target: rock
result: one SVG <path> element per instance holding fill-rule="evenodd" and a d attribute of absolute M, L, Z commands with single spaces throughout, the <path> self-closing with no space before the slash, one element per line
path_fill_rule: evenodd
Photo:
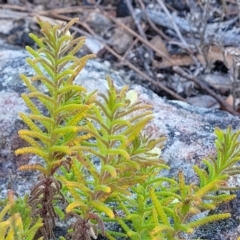
<path fill-rule="evenodd" d="M 168 101 L 161 98 L 149 90 L 137 85 L 132 85 L 131 88 L 136 90 L 140 100 L 153 105 L 155 118 L 145 129 L 152 137 L 157 137 L 163 134 L 166 135 L 167 139 L 163 152 L 163 157 L 171 169 L 163 174 L 175 177 L 180 170 L 184 171 L 187 182 L 198 182 L 192 169 L 193 164 L 201 165 L 201 159 L 206 156 L 215 154 L 215 150 L 214 143 L 215 137 L 213 133 L 215 126 L 225 130 L 230 125 L 235 129 L 240 129 L 240 123 L 239 118 L 231 115 L 223 111 L 194 107 L 182 102 L 176 101 Z M 18 112 L 27 110 L 20 96 L 20 94 L 26 91 L 26 87 L 22 84 L 18 73 L 23 73 L 29 76 L 34 73 L 25 62 L 25 58 L 29 55 L 23 50 L 11 48 L 0 42 L 0 70 L 1 74 L 0 91 L 0 145 L 1 149 L 0 156 L 0 197 L 6 194 L 6 190 L 10 185 L 20 195 L 29 190 L 30 185 L 36 180 L 36 173 L 28 172 L 19 173 L 16 168 L 21 164 L 25 164 L 29 161 L 34 161 L 34 157 L 22 156 L 18 157 L 14 156 L 13 151 L 24 143 L 17 137 L 17 131 L 23 127 L 23 125 L 18 116 Z M 96 60 L 90 60 L 86 67 L 76 79 L 76 83 L 82 84 L 90 90 L 98 89 L 100 91 L 106 91 L 106 86 L 105 75 L 109 74 L 119 88 L 126 83 L 118 72 L 111 70 L 105 65 L 100 63 Z M 240 197 L 230 204 L 230 212 L 233 213 L 233 217 L 222 222 L 223 228 L 212 227 L 211 234 L 206 235 L 206 230 L 196 232 L 196 238 L 204 235 L 204 239 L 217 239 L 209 237 L 215 234 L 214 229 L 219 230 L 218 239 L 237 239 L 230 236 L 236 236 L 240 230 L 239 223 L 237 219 L 240 202 Z M 236 177 L 235 182 L 239 182 L 239 177 Z M 210 226 L 217 226 L 217 222 Z"/>
<path fill-rule="evenodd" d="M 104 49 L 104 44 L 103 44 L 99 41 L 93 38 L 88 38 L 86 41 L 85 46 L 89 49 L 91 53 L 93 53 L 97 55 L 100 51 Z"/>
<path fill-rule="evenodd" d="M 128 47 L 129 48 L 133 41 L 133 38 L 131 34 L 130 34 L 120 27 L 117 27 L 114 31 L 114 33 L 112 37 L 111 36 L 111 40 L 113 43 L 113 47 L 116 52 L 120 54 L 122 54 L 127 51 Z"/>
<path fill-rule="evenodd" d="M 218 109 L 220 108 L 220 104 L 216 101 L 216 99 L 209 95 L 198 95 L 200 96 L 196 96 L 187 98 L 188 103 L 192 105 L 192 106 L 208 108 L 214 109 Z"/>
<path fill-rule="evenodd" d="M 0 33 L 3 34 L 9 34 L 14 25 L 13 21 L 11 21 L 8 19 L 0 19 Z"/>
<path fill-rule="evenodd" d="M 90 12 L 86 12 L 86 17 L 85 21 L 91 26 L 95 27 L 97 32 L 101 34 L 104 30 L 105 29 L 110 27 L 111 26 L 111 22 L 107 17 L 102 14 L 101 13 L 99 9 L 94 9 L 94 10 L 89 13 Z"/>
<path fill-rule="evenodd" d="M 122 28 L 118 26 L 114 29 L 113 34 L 110 39 L 110 40 L 113 44 L 113 48 L 117 53 L 122 54 L 126 52 L 127 50 L 131 45 L 133 41 L 133 37 L 130 33 L 126 31 Z M 127 17 L 123 18 L 118 18 L 119 21 L 127 26 L 132 29 L 133 29 L 133 19 L 130 17 Z"/>
<path fill-rule="evenodd" d="M 208 73 L 210 74 L 206 74 L 202 76 L 201 76 L 203 80 L 209 84 L 210 86 L 219 91 L 220 91 L 221 94 L 226 94 L 226 93 L 231 91 L 232 90 L 232 86 L 233 84 L 230 78 L 231 77 L 227 75 L 217 74 L 212 74 Z"/>
<path fill-rule="evenodd" d="M 122 0 L 118 1 L 118 2 L 116 6 L 117 10 L 116 8 L 116 14 L 118 18 L 121 18 L 126 17 L 131 15 L 127 5 L 125 1 L 126 0 Z"/>

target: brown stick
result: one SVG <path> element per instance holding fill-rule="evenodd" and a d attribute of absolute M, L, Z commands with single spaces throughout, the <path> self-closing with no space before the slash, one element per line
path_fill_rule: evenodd
<path fill-rule="evenodd" d="M 218 95 L 212 90 L 208 87 L 206 82 L 195 77 L 190 75 L 187 73 L 181 68 L 177 66 L 173 67 L 174 71 L 180 75 L 181 76 L 189 80 L 194 82 L 209 94 L 215 98 L 219 103 L 220 104 L 222 109 L 227 111 L 232 114 L 236 116 L 240 116 L 240 114 L 236 111 L 228 104 Z"/>
<path fill-rule="evenodd" d="M 136 72 L 144 78 L 148 80 L 150 82 L 157 86 L 161 89 L 168 93 L 176 99 L 186 102 L 186 100 L 182 97 L 166 87 L 161 83 L 154 80 L 150 77 L 144 73 L 127 60 L 126 59 L 122 59 L 124 58 L 113 50 L 113 49 L 103 42 L 104 45 L 107 50 L 121 61 L 125 60 L 124 61 L 125 64 Z M 82 26 L 90 32 L 94 37 L 98 35 L 94 32 L 94 31 L 87 23 L 79 21 L 76 22 L 76 23 Z M 71 19 L 72 18 L 64 16 L 57 14 L 53 14 L 54 17 L 58 19 L 70 21 Z"/>
<path fill-rule="evenodd" d="M 147 12 L 146 14 L 146 9 L 144 4 L 142 0 L 138 0 L 139 3 L 142 9 L 142 11 L 143 11 L 148 22 L 152 29 L 154 29 L 160 36 L 166 40 L 171 41 L 172 41 L 172 38 L 171 38 L 166 35 L 158 28 L 157 27 L 148 16 Z"/>
<path fill-rule="evenodd" d="M 185 72 L 184 71 L 184 70 L 178 67 L 174 67 L 173 70 L 177 73 L 190 80 L 194 82 L 204 90 L 216 99 L 220 104 L 222 108 L 234 115 L 239 116 L 240 116 L 240 114 L 227 104 L 226 104 L 224 100 L 207 86 L 207 84 L 200 81 L 195 77 L 193 77 Z M 186 102 L 186 100 L 166 87 L 161 83 L 154 80 L 149 76 L 136 67 L 130 62 L 120 55 L 118 54 L 110 47 L 105 43 L 103 43 L 105 47 L 109 52 L 122 61 L 124 61 L 126 65 L 135 71 L 140 75 L 152 83 L 168 93 L 176 99 Z M 150 44 L 148 41 L 143 38 L 126 26 L 111 16 L 110 16 L 104 12 L 104 15 L 108 17 L 114 22 L 136 37 L 138 39 L 151 48 L 161 56 L 167 60 L 167 61 L 172 62 L 170 58 Z M 77 22 L 86 29 L 95 37 L 99 36 L 93 31 L 89 25 L 83 22 Z M 70 20 L 70 18 L 57 14 L 56 18 L 66 18 L 63 20 Z"/>
<path fill-rule="evenodd" d="M 130 12 L 137 28 L 139 33 L 144 39 L 148 41 L 147 37 L 146 36 L 145 32 L 142 27 L 139 21 L 139 20 L 135 14 L 134 9 L 131 3 L 130 4 L 130 0 L 125 0 L 125 1 Z M 147 47 L 147 48 L 149 55 L 150 59 L 153 60 L 153 52 L 151 48 Z"/>
<path fill-rule="evenodd" d="M 186 102 L 186 100 L 182 97 L 169 89 L 161 83 L 154 80 L 154 79 L 147 75 L 123 57 L 115 52 L 112 48 L 108 46 L 106 42 L 99 38 L 99 36 L 93 31 L 89 25 L 84 22 L 79 21 L 78 23 L 88 31 L 94 37 L 99 39 L 104 45 L 107 50 L 121 61 L 124 61 L 126 65 L 135 71 L 144 78 L 158 87 L 168 93 L 176 99 Z M 199 81 L 199 79 L 188 74 L 182 69 L 178 67 L 174 67 L 173 70 L 180 75 L 194 82 L 218 101 L 222 107 L 222 108 L 226 110 L 234 115 L 240 116 L 240 114 L 227 104 L 225 102 L 222 98 L 209 88 L 206 83 Z M 152 49 L 168 61 L 172 62 L 170 58 L 166 56 L 160 51 L 150 44 L 147 40 L 143 38 L 126 26 L 118 21 L 114 18 L 108 15 L 109 18 L 114 22 L 136 37 L 137 39 L 141 41 Z M 41 11 L 40 14 L 47 16 L 52 16 L 57 19 L 61 19 L 67 21 L 71 20 L 71 18 L 55 13 L 59 11 L 50 10 L 52 11 Z M 27 12 L 28 9 L 21 8 L 21 10 L 26 11 L 26 16 L 32 16 L 36 14 L 34 11 Z"/>
<path fill-rule="evenodd" d="M 157 0 L 157 1 L 162 8 L 164 12 L 165 12 L 169 19 L 171 21 L 174 28 L 179 38 L 183 44 L 184 44 L 185 48 L 189 48 L 189 47 L 182 35 L 177 25 L 171 16 L 171 15 L 167 8 L 164 4 L 162 0 Z"/>
<path fill-rule="evenodd" d="M 156 52 L 162 57 L 166 59 L 168 61 L 172 63 L 173 63 L 169 57 L 167 56 L 157 48 L 153 46 L 150 42 L 141 37 L 141 36 L 125 25 L 119 21 L 117 20 L 113 17 L 109 15 L 105 12 L 104 11 L 104 15 L 107 17 L 119 26 L 121 27 L 131 34 L 137 38 L 146 45 L 152 49 Z"/>

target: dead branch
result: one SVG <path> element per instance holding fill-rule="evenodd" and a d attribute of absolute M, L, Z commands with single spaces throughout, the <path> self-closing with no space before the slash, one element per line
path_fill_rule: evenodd
<path fill-rule="evenodd" d="M 141 7 L 145 17 L 146 17 L 147 20 L 152 29 L 154 29 L 160 36 L 166 40 L 171 41 L 172 39 L 165 34 L 158 28 L 157 27 L 148 16 L 146 12 L 146 9 L 144 3 L 143 4 L 142 0 L 138 0 L 139 3 Z"/>
<path fill-rule="evenodd" d="M 240 114 L 236 111 L 229 105 L 217 94 L 207 86 L 207 83 L 202 80 L 201 80 L 196 77 L 190 75 L 185 71 L 181 68 L 177 66 L 173 67 L 174 71 L 180 75 L 181 76 L 191 81 L 192 81 L 198 85 L 201 89 L 205 91 L 210 95 L 216 99 L 221 106 L 222 109 L 227 111 L 232 114 L 240 117 Z"/>
<path fill-rule="evenodd" d="M 143 37 L 146 41 L 147 39 L 145 32 L 142 27 L 139 21 L 139 18 L 137 18 L 134 12 L 134 9 L 130 1 L 129 0 L 125 0 L 126 3 L 131 14 L 137 28 L 139 33 L 142 37 L 142 39 Z M 152 48 L 151 50 L 148 46 L 147 48 L 148 52 L 151 60 L 153 60 L 153 53 Z"/>
<path fill-rule="evenodd" d="M 124 59 L 124 64 L 131 68 L 141 76 L 146 79 L 150 82 L 154 84 L 156 86 L 168 93 L 173 97 L 176 99 L 186 102 L 186 100 L 182 97 L 171 90 L 169 89 L 161 83 L 154 80 L 150 77 L 144 73 L 139 69 L 131 63 L 128 60 Z M 104 46 L 107 50 L 121 61 L 123 62 L 123 57 L 117 53 L 110 47 L 103 42 Z M 98 35 L 94 32 L 94 31 L 88 24 L 84 22 L 78 21 L 79 22 L 75 22 L 78 24 L 89 30 L 89 31 L 94 37 Z M 55 18 L 67 21 L 71 21 L 71 17 L 67 17 L 62 15 L 54 14 L 54 16 Z"/>

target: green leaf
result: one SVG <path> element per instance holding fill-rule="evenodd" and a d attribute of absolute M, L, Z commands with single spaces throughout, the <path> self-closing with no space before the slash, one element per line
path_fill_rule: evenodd
<path fill-rule="evenodd" d="M 161 204 L 156 197 L 156 196 L 153 189 L 151 187 L 149 191 L 150 195 L 150 196 L 153 202 L 154 208 L 155 206 L 156 212 L 157 212 L 159 217 L 165 225 L 169 227 L 171 226 L 169 222 L 168 218 L 161 205 Z"/>
<path fill-rule="evenodd" d="M 106 193 L 110 193 L 111 192 L 111 188 L 109 186 L 103 185 L 96 185 L 95 190 L 100 191 L 102 191 Z"/>
<path fill-rule="evenodd" d="M 231 217 L 231 214 L 227 213 L 222 213 L 224 214 L 216 214 L 204 217 L 198 220 L 186 224 L 187 227 L 195 228 L 208 223 L 224 219 Z"/>
<path fill-rule="evenodd" d="M 108 217 L 113 218 L 114 218 L 114 214 L 112 210 L 110 210 L 112 209 L 106 206 L 106 205 L 99 201 L 91 201 L 89 204 L 91 205 L 97 210 L 101 212 L 104 212 Z"/>
<path fill-rule="evenodd" d="M 102 170 L 102 171 L 106 171 L 110 173 L 113 178 L 116 178 L 117 176 L 117 172 L 115 168 L 116 167 L 114 167 L 110 165 L 103 165 Z"/>

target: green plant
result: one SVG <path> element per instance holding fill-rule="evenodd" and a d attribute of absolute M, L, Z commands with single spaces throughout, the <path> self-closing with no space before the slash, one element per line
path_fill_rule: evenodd
<path fill-rule="evenodd" d="M 179 239 L 182 232 L 192 233 L 195 228 L 204 224 L 226 218 L 230 217 L 230 213 L 225 213 L 207 216 L 197 220 L 191 220 L 192 216 L 201 212 L 201 211 L 214 209 L 219 203 L 228 202 L 236 197 L 228 193 L 223 193 L 217 196 L 215 191 L 234 190 L 238 188 L 231 188 L 227 187 L 227 180 L 231 175 L 239 174 L 240 168 L 234 165 L 240 160 L 240 147 L 239 140 L 240 131 L 232 132 L 230 126 L 225 133 L 216 127 L 215 133 L 217 137 L 216 141 L 217 155 L 216 159 L 212 157 L 202 160 L 206 168 L 200 168 L 194 165 L 194 169 L 199 178 L 199 184 L 185 184 L 184 175 L 180 170 L 179 174 L 178 181 L 169 178 L 157 177 L 153 172 L 149 174 L 150 177 L 142 184 L 137 184 L 132 190 L 136 197 L 133 201 L 123 196 L 118 199 L 120 209 L 125 213 L 124 218 L 116 218 L 116 221 L 126 230 L 126 235 L 132 239 L 139 239 L 140 236 L 144 236 L 144 239 Z M 132 228 L 128 228 L 123 219 L 132 221 Z"/>
<path fill-rule="evenodd" d="M 187 184 L 180 170 L 178 180 L 160 176 L 161 170 L 168 168 L 160 158 L 161 152 L 165 138 L 161 137 L 154 139 L 143 134 L 142 130 L 153 118 L 152 106 L 138 101 L 136 92 L 126 86 L 119 90 L 114 86 L 112 80 L 107 76 L 108 90 L 106 94 L 94 92 L 88 93 L 84 87 L 76 85 L 73 82 L 86 63 L 93 55 L 78 58 L 74 55 L 84 45 L 85 38 L 74 38 L 74 34 L 70 34 L 69 29 L 76 19 L 64 26 L 60 25 L 53 26 L 38 19 L 44 37 L 40 38 L 30 33 L 30 35 L 40 48 L 36 50 L 26 47 L 32 57 L 26 60 L 36 73 L 33 77 L 20 76 L 31 92 L 21 95 L 32 113 L 28 114 L 20 113 L 21 118 L 25 122 L 29 129 L 19 130 L 19 136 L 28 142 L 30 146 L 16 150 L 16 154 L 35 154 L 41 158 L 37 164 L 21 166 L 19 170 L 38 170 L 41 174 L 41 178 L 33 187 L 25 204 L 29 205 L 33 222 L 38 221 L 37 226 L 30 223 L 25 225 L 34 228 L 35 239 L 40 236 L 45 240 L 55 238 L 54 233 L 55 222 L 69 215 L 74 216 L 76 220 L 65 237 L 76 240 L 81 239 L 96 239 L 99 234 L 105 235 L 109 239 L 114 239 L 120 237 L 134 239 L 180 239 L 182 232 L 192 233 L 194 228 L 206 223 L 229 217 L 228 213 L 203 217 L 199 220 L 192 220 L 192 216 L 202 211 L 212 209 L 223 202 L 229 201 L 236 196 L 228 193 L 216 195 L 217 190 L 226 190 L 228 177 L 240 173 L 240 169 L 234 165 L 240 160 L 239 131 L 233 133 L 230 128 L 226 132 L 216 129 L 217 141 L 216 139 L 217 157 L 203 160 L 204 168 L 194 166 L 194 170 L 199 178 L 199 184 Z M 110 222 L 121 225 L 121 232 L 108 229 L 104 226 Z M 25 214 L 18 207 L 15 212 L 19 218 L 14 218 L 16 224 Z M 37 79 L 46 87 L 47 91 L 40 90 L 34 84 Z M 66 209 L 58 206 L 60 202 L 67 203 Z M 8 203 L 2 211 L 2 217 L 9 208 Z M 12 230 L 6 231 L 6 240 Z M 35 104 L 42 105 L 41 110 Z"/>
<path fill-rule="evenodd" d="M 73 55 L 84 45 L 85 38 L 75 38 L 69 33 L 69 29 L 76 19 L 71 21 L 65 27 L 56 26 L 52 26 L 48 23 L 44 23 L 39 19 L 39 23 L 41 27 L 44 38 L 39 38 L 31 33 L 30 35 L 35 41 L 39 47 L 38 51 L 34 51 L 31 47 L 27 47 L 28 52 L 33 56 L 33 59 L 28 58 L 27 61 L 37 74 L 30 78 L 23 75 L 20 76 L 30 90 L 30 94 L 23 94 L 22 97 L 32 113 L 28 115 L 21 113 L 19 114 L 30 130 L 19 130 L 19 136 L 28 142 L 31 146 L 16 150 L 16 155 L 29 153 L 36 154 L 44 160 L 44 165 L 40 163 L 32 165 L 21 166 L 19 170 L 39 170 L 42 174 L 42 179 L 35 185 L 30 194 L 28 202 L 32 208 L 32 214 L 35 218 L 42 217 L 44 224 L 40 229 L 41 234 L 46 239 L 54 237 L 53 230 L 55 226 L 55 219 L 57 215 L 55 211 L 54 206 L 57 201 L 65 201 L 64 196 L 60 193 L 61 183 L 53 176 L 60 166 L 66 166 L 70 165 L 70 160 L 65 156 L 73 156 L 72 145 L 83 137 L 78 135 L 82 132 L 81 122 L 88 110 L 92 107 L 92 103 L 94 99 L 94 93 L 90 94 L 85 94 L 86 90 L 80 86 L 73 85 L 74 79 L 84 66 L 87 60 L 94 56 L 92 54 L 79 59 Z M 38 109 L 31 99 L 36 98 L 43 106 L 49 112 L 45 115 Z M 43 85 L 47 88 L 48 92 L 44 93 L 38 90 L 33 84 L 37 80 L 41 81 Z"/>
<path fill-rule="evenodd" d="M 73 201 L 69 205 L 65 211 L 69 212 L 73 210 L 81 216 L 81 221 L 86 219 L 86 223 L 92 218 L 97 221 L 102 227 L 101 212 L 110 218 L 114 218 L 114 213 L 108 204 L 109 199 L 114 198 L 120 195 L 131 195 L 130 189 L 138 183 L 145 182 L 148 175 L 139 170 L 152 166 L 163 166 L 162 162 L 159 158 L 159 148 L 165 138 L 160 138 L 155 140 L 144 136 L 140 133 L 143 128 L 152 118 L 151 106 L 141 103 L 136 99 L 135 92 L 131 91 L 126 87 L 119 91 L 114 87 L 112 81 L 108 78 L 108 82 L 109 90 L 106 95 L 99 94 L 100 99 L 97 99 L 91 113 L 87 115 L 87 126 L 85 131 L 94 136 L 94 141 L 90 142 L 81 142 L 81 144 L 72 148 L 78 153 L 72 161 L 71 169 L 72 175 L 64 174 L 58 178 L 64 184 L 73 197 Z M 94 160 L 99 162 L 98 168 L 93 164 Z M 104 230 L 101 226 L 101 233 L 104 234 Z M 82 228 L 78 231 L 84 232 Z"/>
<path fill-rule="evenodd" d="M 30 213 L 31 210 L 27 203 L 27 197 L 23 198 L 18 198 L 16 202 L 14 199 L 14 195 L 13 191 L 8 191 L 8 197 L 4 203 L 4 207 L 2 209 L 0 213 L 0 240 L 20 240 L 18 239 L 25 240 L 33 240 L 37 231 L 43 225 L 41 217 L 35 223 L 32 218 L 31 220 Z M 39 240 L 44 239 L 41 237 L 37 239 Z"/>

